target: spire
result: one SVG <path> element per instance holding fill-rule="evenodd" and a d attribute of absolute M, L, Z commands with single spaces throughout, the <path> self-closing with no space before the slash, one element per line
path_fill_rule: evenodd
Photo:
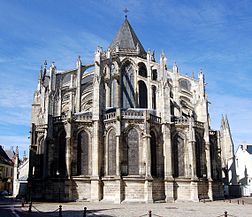
<path fill-rule="evenodd" d="M 141 43 L 136 35 L 127 18 L 127 16 L 125 16 L 125 20 L 116 36 L 112 42 L 109 47 L 112 52 L 122 51 L 129 52 L 131 53 L 132 51 L 137 53 L 138 54 L 142 55 L 146 55 L 146 52 L 143 47 Z"/>

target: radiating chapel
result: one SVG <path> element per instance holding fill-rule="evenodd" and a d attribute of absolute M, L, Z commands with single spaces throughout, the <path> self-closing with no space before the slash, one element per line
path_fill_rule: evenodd
<path fill-rule="evenodd" d="M 158 62 L 153 51 L 146 51 L 126 17 L 119 31 L 106 51 L 98 46 L 92 63 L 83 63 L 79 57 L 76 63 L 76 67 L 70 70 L 58 71 L 54 63 L 48 68 L 46 64 L 41 68 L 32 106 L 30 158 L 29 183 L 30 196 L 34 199 L 72 201 L 77 200 L 123 202 L 141 202 L 170 201 L 182 200 L 187 201 L 211 200 L 223 197 L 222 174 L 220 150 L 223 139 L 219 131 L 212 130 L 209 124 L 208 100 L 205 88 L 204 74 L 201 70 L 196 78 L 182 74 L 175 63 L 172 68 L 167 68 L 167 59 L 163 51 Z"/>

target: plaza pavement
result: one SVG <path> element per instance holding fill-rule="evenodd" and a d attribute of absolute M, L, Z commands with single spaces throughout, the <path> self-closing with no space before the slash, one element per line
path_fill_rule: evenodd
<path fill-rule="evenodd" d="M 120 204 L 115 204 L 103 202 L 94 203 L 88 202 L 60 203 L 42 203 L 41 202 L 33 203 L 32 213 L 36 215 L 36 216 L 58 216 L 58 212 L 51 212 L 58 208 L 61 203 L 62 206 L 62 213 L 63 217 L 83 217 L 83 208 L 87 206 L 87 216 L 116 217 L 131 217 L 148 216 L 148 211 L 151 210 L 152 212 L 152 216 L 167 217 L 211 217 L 224 216 L 224 211 L 227 211 L 229 215 L 227 216 L 248 217 L 252 217 L 252 198 L 240 198 L 238 203 L 238 199 L 229 200 L 224 201 L 204 202 L 185 202 L 163 203 L 155 203 L 151 204 L 139 203 L 132 203 L 128 204 L 124 203 Z M 23 214 L 27 213 L 28 209 L 28 205 L 21 209 Z M 37 210 L 41 211 L 40 215 Z M 244 205 L 242 204 L 242 200 L 244 201 Z"/>

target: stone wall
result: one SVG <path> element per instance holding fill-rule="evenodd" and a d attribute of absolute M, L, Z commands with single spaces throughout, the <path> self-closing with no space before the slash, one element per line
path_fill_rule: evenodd
<path fill-rule="evenodd" d="M 78 179 L 74 178 L 72 182 L 72 196 L 74 200 L 88 200 L 88 202 L 91 198 L 90 191 L 91 193 L 91 181 L 88 179 Z"/>
<path fill-rule="evenodd" d="M 165 191 L 164 180 L 160 179 L 154 179 L 152 183 L 152 191 L 153 201 L 157 201 L 164 200 L 165 198 L 165 193 L 164 193 Z"/>
<path fill-rule="evenodd" d="M 144 193 L 144 189 L 145 183 L 143 179 L 143 181 L 137 180 L 130 180 L 128 179 L 123 181 L 124 192 L 125 194 L 124 196 L 125 202 L 132 202 L 137 201 L 139 202 L 144 201 L 145 197 Z"/>

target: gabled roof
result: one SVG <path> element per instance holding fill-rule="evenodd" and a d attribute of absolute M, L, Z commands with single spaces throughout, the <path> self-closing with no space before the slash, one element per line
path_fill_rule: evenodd
<path fill-rule="evenodd" d="M 0 147 L 0 163 L 3 164 L 7 165 L 12 166 L 13 164 L 12 160 L 11 160 L 3 149 L 1 145 Z"/>
<path fill-rule="evenodd" d="M 146 54 L 146 53 L 141 43 L 136 35 L 127 18 L 125 18 L 125 20 L 116 36 L 112 42 L 109 47 L 111 51 L 117 50 L 116 49 L 117 45 L 119 48 L 119 49 L 126 50 L 136 50 L 138 45 L 140 52 L 140 54 Z"/>

